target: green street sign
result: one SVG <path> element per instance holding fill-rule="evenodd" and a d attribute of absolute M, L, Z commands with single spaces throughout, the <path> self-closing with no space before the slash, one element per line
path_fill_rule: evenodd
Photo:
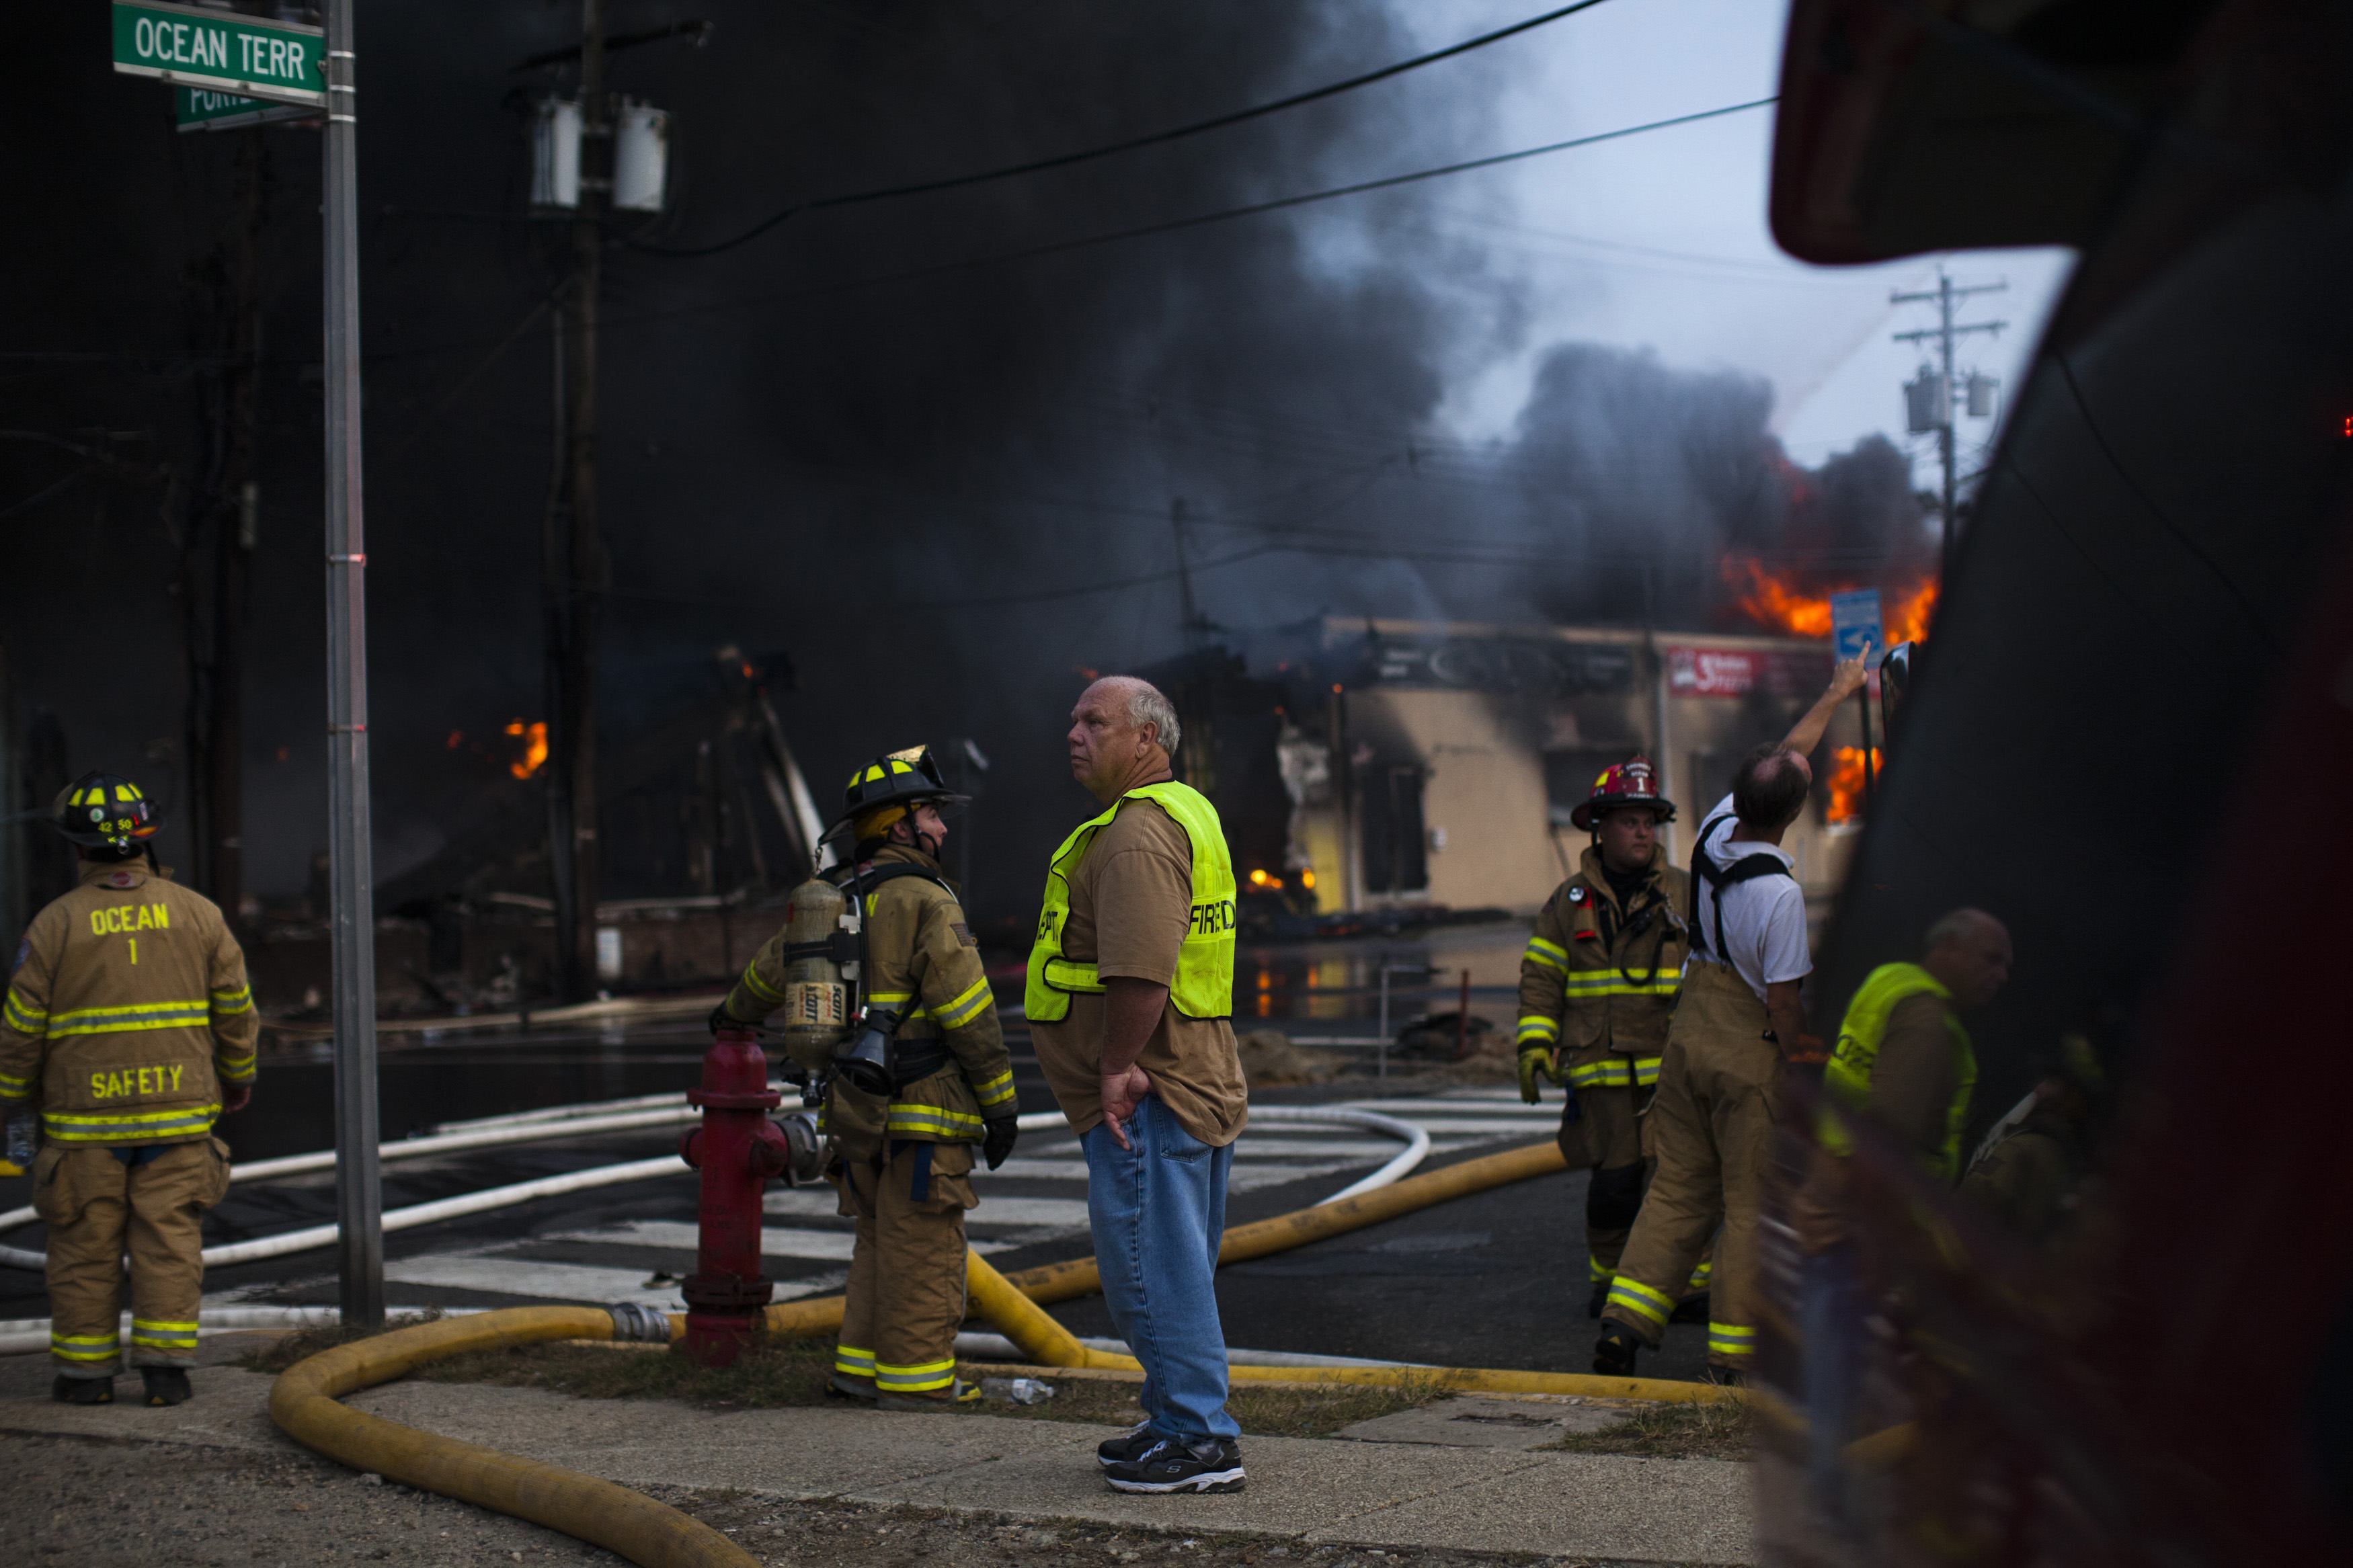
<path fill-rule="evenodd" d="M 116 72 L 149 77 L 190 87 L 284 103 L 320 106 L 324 103 L 323 37 L 322 28 L 155 0 L 114 0 L 112 6 L 112 59 Z"/>
<path fill-rule="evenodd" d="M 316 110 L 301 106 L 269 103 L 249 97 L 182 86 L 174 89 L 175 119 L 179 132 L 219 131 L 275 122 L 316 121 Z"/>

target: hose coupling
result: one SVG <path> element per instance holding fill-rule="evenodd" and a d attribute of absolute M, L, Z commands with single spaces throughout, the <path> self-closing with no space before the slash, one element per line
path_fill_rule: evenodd
<path fill-rule="evenodd" d="M 613 1339 L 617 1342 L 656 1342 L 668 1343 L 671 1336 L 668 1314 L 659 1309 L 636 1303 L 616 1303 L 607 1308 L 614 1325 Z"/>

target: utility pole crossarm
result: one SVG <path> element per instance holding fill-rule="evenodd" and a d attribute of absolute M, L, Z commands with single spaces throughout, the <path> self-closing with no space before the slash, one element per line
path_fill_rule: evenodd
<path fill-rule="evenodd" d="M 2010 325 L 2005 320 L 1988 322 L 1956 324 L 1950 329 L 1950 335 L 1957 337 L 1971 332 L 1985 332 L 1997 334 Z M 1938 340 L 1946 335 L 1945 329 L 1920 330 L 1893 334 L 1893 342 L 1914 342 Z"/>

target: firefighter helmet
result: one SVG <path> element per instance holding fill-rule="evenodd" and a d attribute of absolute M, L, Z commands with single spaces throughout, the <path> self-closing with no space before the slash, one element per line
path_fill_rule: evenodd
<path fill-rule="evenodd" d="M 102 772 L 90 772 L 72 783 L 54 799 L 49 823 L 61 836 L 80 846 L 124 850 L 154 835 L 160 829 L 160 816 L 134 783 L 125 778 Z"/>
<path fill-rule="evenodd" d="M 944 805 L 965 803 L 969 797 L 950 790 L 938 764 L 927 747 L 919 746 L 882 755 L 859 769 L 847 783 L 843 808 L 833 823 L 835 828 L 892 806 L 902 808 L 898 816 L 923 804 Z M 881 826 L 897 819 L 895 814 Z"/>
<path fill-rule="evenodd" d="M 1647 759 L 1639 755 L 1623 763 L 1612 765 L 1597 777 L 1588 798 L 1573 808 L 1570 820 L 1580 830 L 1593 830 L 1602 814 L 1626 805 L 1651 808 L 1660 823 L 1674 821 L 1676 807 L 1658 792 L 1655 773 Z"/>

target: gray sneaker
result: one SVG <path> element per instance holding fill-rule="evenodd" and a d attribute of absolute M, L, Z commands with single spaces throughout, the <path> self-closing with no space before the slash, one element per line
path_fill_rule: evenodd
<path fill-rule="evenodd" d="M 1105 1479 L 1113 1489 L 1130 1493 L 1229 1493 L 1243 1491 L 1246 1479 L 1238 1443 L 1233 1439 L 1203 1438 L 1187 1441 L 1161 1437 L 1137 1459 L 1106 1468 Z"/>

